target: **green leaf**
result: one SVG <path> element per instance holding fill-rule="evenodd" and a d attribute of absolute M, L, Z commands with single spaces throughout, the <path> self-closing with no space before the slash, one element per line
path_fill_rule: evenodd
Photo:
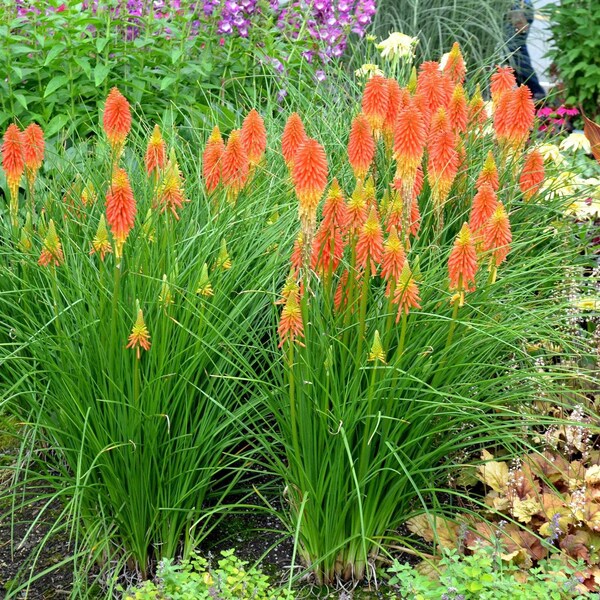
<path fill-rule="evenodd" d="M 97 38 L 96 41 L 96 48 L 99 54 L 100 53 L 101 53 L 105 47 L 109 40 L 109 38 L 108 37 L 104 38 Z"/>
<path fill-rule="evenodd" d="M 44 94 L 44 98 L 46 98 L 54 92 L 63 86 L 68 83 L 69 79 L 66 75 L 60 75 L 52 78 L 46 87 Z"/>
<path fill-rule="evenodd" d="M 173 76 L 167 76 L 161 81 L 160 88 L 161 92 L 167 88 L 173 83 L 177 80 L 177 78 Z"/>
<path fill-rule="evenodd" d="M 69 120 L 68 116 L 64 114 L 60 114 L 55 116 L 49 123 L 45 129 L 45 133 L 48 138 L 53 136 L 61 130 Z"/>
<path fill-rule="evenodd" d="M 108 64 L 97 63 L 94 70 L 94 80 L 96 87 L 99 87 L 104 81 L 108 75 L 110 71 L 110 65 Z"/>
<path fill-rule="evenodd" d="M 44 62 L 44 66 L 47 66 L 61 54 L 66 48 L 65 44 L 59 43 L 51 48 L 49 52 L 47 53 L 46 58 Z"/>
<path fill-rule="evenodd" d="M 27 106 L 27 101 L 24 95 L 20 93 L 14 93 L 14 97 L 24 109 L 27 109 L 28 105 Z"/>
<path fill-rule="evenodd" d="M 83 71 L 87 77 L 91 79 L 92 69 L 90 62 L 86 57 L 75 57 L 74 61 Z"/>

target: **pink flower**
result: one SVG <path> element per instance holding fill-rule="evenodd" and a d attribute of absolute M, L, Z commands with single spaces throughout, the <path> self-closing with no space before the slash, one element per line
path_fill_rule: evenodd
<path fill-rule="evenodd" d="M 56 12 L 62 12 L 66 10 L 66 7 L 65 3 L 63 3 L 56 8 Z"/>
<path fill-rule="evenodd" d="M 549 117 L 549 116 L 553 114 L 553 110 L 551 108 L 547 107 L 542 107 L 544 108 L 540 108 L 537 112 L 537 116 L 541 118 Z"/>

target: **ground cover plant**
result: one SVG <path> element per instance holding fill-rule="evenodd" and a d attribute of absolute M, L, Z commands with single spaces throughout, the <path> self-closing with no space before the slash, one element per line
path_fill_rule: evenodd
<path fill-rule="evenodd" d="M 522 429 L 555 419 L 523 410 L 534 400 L 565 405 L 586 391 L 572 386 L 575 366 L 559 358 L 588 354 L 588 338 L 571 335 L 562 286 L 568 266 L 582 279 L 587 263 L 584 229 L 563 216 L 572 199 L 554 192 L 561 184 L 554 166 L 526 144 L 534 122 L 534 108 L 526 88 L 517 88 L 510 69 L 499 69 L 492 82 L 492 104 L 486 107 L 474 82 L 466 82 L 462 54 L 455 45 L 444 68 L 425 62 L 413 76 L 403 67 L 399 81 L 379 75 L 367 80 L 360 107 L 350 85 L 332 89 L 328 104 L 321 95 L 290 94 L 300 110 L 287 120 L 253 111 L 236 114 L 236 130 L 218 107 L 209 116 L 215 129 L 139 121 L 136 129 L 128 100 L 114 87 L 102 107 L 102 131 L 74 146 L 44 146 L 43 131 L 29 121 L 6 127 L 1 154 L 4 169 L 0 292 L 2 387 L 6 409 L 27 426 L 12 492 L 15 511 L 29 501 L 23 487 L 51 503 L 60 500 L 63 511 L 55 526 L 72 535 L 74 569 L 84 574 L 95 564 L 110 593 L 113 575 L 152 576 L 162 559 L 187 558 L 227 512 L 244 503 L 258 472 L 279 476 L 289 531 L 295 542 L 292 564 L 311 571 L 317 583 L 370 579 L 400 537 L 395 530 L 417 512 L 441 510 L 440 492 L 454 502 L 448 478 L 460 463 L 478 461 L 482 446 L 515 453 L 523 448 Z M 532 344 L 552 357 L 541 371 Z M 577 380 L 586 384 L 591 375 L 578 367 Z M 28 590 L 26 575 L 11 596 Z"/>
<path fill-rule="evenodd" d="M 234 113 L 245 105 L 251 108 L 276 97 L 283 101 L 287 93 L 287 80 L 304 81 L 308 89 L 326 77 L 329 63 L 340 61 L 349 38 L 363 36 L 375 12 L 375 0 L 354 0 L 350 2 L 322 2 L 317 5 L 299 2 L 284 6 L 264 0 L 250 0 L 239 3 L 210 0 L 199 2 L 109 2 L 66 3 L 42 1 L 7 3 L 1 8 L 0 44 L 12 50 L 0 57 L 0 70 L 7 75 L 1 79 L 0 128 L 13 119 L 35 120 L 44 128 L 47 138 L 59 132 L 84 135 L 94 131 L 97 113 L 110 88 L 116 84 L 128 98 L 142 106 L 148 119 L 197 125 L 218 107 L 230 127 L 234 126 Z"/>

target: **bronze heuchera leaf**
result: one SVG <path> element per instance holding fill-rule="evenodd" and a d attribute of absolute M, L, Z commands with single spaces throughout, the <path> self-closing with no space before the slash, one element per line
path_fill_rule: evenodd
<path fill-rule="evenodd" d="M 593 155 L 600 164 L 600 125 L 599 125 L 587 117 L 583 114 L 582 114 L 584 121 L 584 133 L 586 137 L 590 142 Z"/>

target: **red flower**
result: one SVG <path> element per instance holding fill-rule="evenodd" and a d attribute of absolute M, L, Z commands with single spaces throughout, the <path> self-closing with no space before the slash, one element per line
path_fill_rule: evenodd
<path fill-rule="evenodd" d="M 154 172 L 158 173 L 164 166 L 166 158 L 166 146 L 161 134 L 159 126 L 155 125 L 153 132 L 148 143 L 145 158 L 145 162 L 147 174 L 150 175 Z"/>
<path fill-rule="evenodd" d="M 544 159 L 540 152 L 534 149 L 527 155 L 519 181 L 519 185 L 525 200 L 531 199 L 539 190 L 544 180 L 545 173 L 544 166 Z"/>
<path fill-rule="evenodd" d="M 381 275 L 385 280 L 392 278 L 396 280 L 399 278 L 406 260 L 402 243 L 398 235 L 396 228 L 392 226 L 390 233 L 384 245 L 382 264 Z"/>
<path fill-rule="evenodd" d="M 468 107 L 463 87 L 459 84 L 457 84 L 454 89 L 448 108 L 448 116 L 452 129 L 457 133 L 463 133 L 467 130 L 468 118 Z"/>
<path fill-rule="evenodd" d="M 375 207 L 371 206 L 370 212 L 368 217 L 360 232 L 356 246 L 356 260 L 358 265 L 365 269 L 370 262 L 371 274 L 375 274 L 376 270 L 376 263 L 382 262 L 383 254 L 383 237 L 378 215 Z"/>
<path fill-rule="evenodd" d="M 492 151 L 490 150 L 487 156 L 481 171 L 476 182 L 475 186 L 478 190 L 485 184 L 490 185 L 494 191 L 498 191 L 499 185 L 498 172 Z"/>
<path fill-rule="evenodd" d="M 475 276 L 478 268 L 476 251 L 470 229 L 467 223 L 464 223 L 456 239 L 448 261 L 448 269 L 450 281 L 450 289 L 459 291 L 459 306 L 464 305 L 464 293 L 475 289 Z"/>
<path fill-rule="evenodd" d="M 215 190 L 221 180 L 222 160 L 225 149 L 225 145 L 221 136 L 218 126 L 215 126 L 208 140 L 202 157 L 203 171 L 203 176 L 206 188 L 209 193 Z"/>
<path fill-rule="evenodd" d="M 502 67 L 498 66 L 496 72 L 492 75 L 490 88 L 491 96 L 495 106 L 502 95 L 507 91 L 509 91 L 516 87 L 517 83 L 515 78 L 514 71 L 511 67 Z"/>
<path fill-rule="evenodd" d="M 122 246 L 134 225 L 136 211 L 136 204 L 127 174 L 123 168 L 115 168 L 112 179 L 106 198 L 106 219 L 116 243 L 116 256 L 120 258 Z"/>
<path fill-rule="evenodd" d="M 460 84 L 464 83 L 466 72 L 465 62 L 461 52 L 459 43 L 455 41 L 448 56 L 448 59 L 444 67 L 443 71 L 450 79 L 455 84 Z"/>
<path fill-rule="evenodd" d="M 510 246 L 512 237 L 509 218 L 502 203 L 500 201 L 495 210 L 489 219 L 483 231 L 483 247 L 485 251 L 492 251 L 492 266 L 498 267 L 505 259 L 510 250 Z"/>
<path fill-rule="evenodd" d="M 354 120 L 352 124 L 348 145 L 348 156 L 349 162 L 357 179 L 364 179 L 371 164 L 374 158 L 376 149 L 374 140 L 371 133 L 371 127 L 368 120 L 363 114 L 359 114 Z"/>
<path fill-rule="evenodd" d="M 421 163 L 427 138 L 427 134 L 423 115 L 416 105 L 414 99 L 409 99 L 406 105 L 399 112 L 394 133 L 394 158 L 397 164 L 396 176 L 403 180 L 411 192 L 417 170 Z"/>
<path fill-rule="evenodd" d="M 245 185 L 247 181 L 249 173 L 249 163 L 247 154 L 244 146 L 241 140 L 241 134 L 240 130 L 233 130 L 230 134 L 227 144 L 221 159 L 221 173 L 223 184 L 227 190 L 231 199 L 235 200 Z"/>
<path fill-rule="evenodd" d="M 282 152 L 286 164 L 291 168 L 296 153 L 299 147 L 306 141 L 307 137 L 304 126 L 300 117 L 297 113 L 293 112 L 289 117 L 284 128 L 281 140 Z"/>
<path fill-rule="evenodd" d="M 362 111 L 375 132 L 381 131 L 387 115 L 389 99 L 389 90 L 387 81 L 383 76 L 375 75 L 368 80 L 365 87 L 362 100 Z"/>
<path fill-rule="evenodd" d="M 114 152 L 119 153 L 130 130 L 132 121 L 129 103 L 116 87 L 113 87 L 108 95 L 105 106 L 103 117 L 103 123 L 104 129 L 110 144 Z"/>
<path fill-rule="evenodd" d="M 250 165 L 254 166 L 258 164 L 262 158 L 266 150 L 267 142 L 266 130 L 263 119 L 254 108 L 248 114 L 242 125 L 241 132 L 241 137 L 242 143 L 246 151 Z"/>
<path fill-rule="evenodd" d="M 397 323 L 403 314 L 409 315 L 410 309 L 414 308 L 421 309 L 420 302 L 419 290 L 407 261 L 405 261 L 402 271 L 397 283 L 394 294 L 394 304 L 398 305 L 398 310 L 396 321 Z"/>
<path fill-rule="evenodd" d="M 17 125 L 13 123 L 6 130 L 2 146 L 2 166 L 5 173 L 11 197 L 15 201 L 18 195 L 18 188 L 25 166 L 22 135 Z"/>
<path fill-rule="evenodd" d="M 496 194 L 490 184 L 484 183 L 478 190 L 473 200 L 470 216 L 469 226 L 471 231 L 476 235 L 482 229 L 496 209 L 498 202 Z"/>

